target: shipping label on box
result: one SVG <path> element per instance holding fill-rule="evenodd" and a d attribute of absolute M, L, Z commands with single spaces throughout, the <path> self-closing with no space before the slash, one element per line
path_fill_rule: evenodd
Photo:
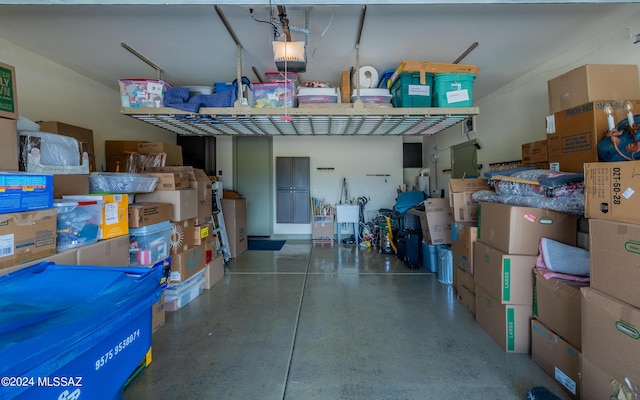
<path fill-rule="evenodd" d="M 18 119 L 18 107 L 16 85 L 16 80 L 15 69 L 13 66 L 0 62 L 0 117 L 16 120 Z"/>
<path fill-rule="evenodd" d="M 214 233 L 213 229 L 213 225 L 210 221 L 209 223 L 200 224 L 195 226 L 194 231 L 194 245 L 198 245 L 203 244 L 208 241 L 212 238 Z"/>
<path fill-rule="evenodd" d="M 591 218 L 634 223 L 640 223 L 640 215 L 637 211 L 640 206 L 640 161 L 627 161 L 629 162 L 591 163 L 584 165 L 585 201 L 585 217 Z"/>
<path fill-rule="evenodd" d="M 537 256 L 514 255 L 505 253 L 481 242 L 476 242 L 474 252 L 474 278 L 476 283 L 481 286 L 493 297 L 504 304 L 533 305 L 533 269 L 536 262 Z"/>
<path fill-rule="evenodd" d="M 135 203 L 128 206 L 128 212 L 129 228 L 137 228 L 155 224 L 161 222 L 171 220 L 173 214 L 172 205 L 168 203 L 150 202 L 142 202 L 138 203 Z"/>
<path fill-rule="evenodd" d="M 580 368 L 580 351 L 576 348 L 572 346 L 550 329 L 539 321 L 533 319 L 531 322 L 531 356 L 533 361 L 544 371 L 550 376 L 554 378 L 561 386 L 575 397 L 579 396 Z"/>
<path fill-rule="evenodd" d="M 11 266 L 54 255 L 56 251 L 56 222 L 57 212 L 55 207 L 43 210 L 0 214 L 0 267 Z"/>
<path fill-rule="evenodd" d="M 529 353 L 530 345 L 530 321 L 532 313 L 532 306 L 524 305 L 518 305 L 502 304 L 483 289 L 480 285 L 476 285 L 476 320 L 503 349 L 509 353 Z"/>
<path fill-rule="evenodd" d="M 582 300 L 582 355 L 622 382 L 640 382 L 640 346 L 638 342 L 640 335 L 640 310 L 626 303 L 592 288 L 581 288 Z"/>

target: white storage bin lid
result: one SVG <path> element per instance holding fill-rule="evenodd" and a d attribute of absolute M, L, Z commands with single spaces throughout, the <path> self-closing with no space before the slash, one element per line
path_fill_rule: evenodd
<path fill-rule="evenodd" d="M 337 93 L 336 88 L 299 88 L 298 91 L 298 96 L 313 95 L 315 96 L 320 95 L 337 96 Z"/>
<path fill-rule="evenodd" d="M 383 88 L 361 88 L 360 91 L 360 96 L 391 96 L 390 91 L 389 89 Z M 357 95 L 357 89 L 354 89 L 352 93 L 352 97 L 356 97 Z"/>

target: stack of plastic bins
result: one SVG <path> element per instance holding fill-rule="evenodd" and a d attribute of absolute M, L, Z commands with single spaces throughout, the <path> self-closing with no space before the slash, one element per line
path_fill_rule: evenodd
<path fill-rule="evenodd" d="M 0 277 L 0 348 L 0 377 L 5 377 L 0 388 L 0 399 L 123 399 L 123 385 L 150 348 L 152 307 L 161 297 L 160 280 L 163 274 L 162 267 L 149 268 L 66 266 L 46 262 Z"/>

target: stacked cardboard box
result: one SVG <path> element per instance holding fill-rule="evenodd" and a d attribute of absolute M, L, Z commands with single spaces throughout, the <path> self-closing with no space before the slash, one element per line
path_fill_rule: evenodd
<path fill-rule="evenodd" d="M 244 252 L 248 249 L 247 226 L 247 218 L 246 199 L 242 198 L 223 198 L 221 201 L 223 216 L 229 242 L 230 253 L 231 257 L 236 257 Z"/>
<path fill-rule="evenodd" d="M 640 293 L 637 286 L 640 278 L 640 221 L 637 211 L 640 207 L 637 195 L 640 191 L 640 161 L 612 163 L 590 163 L 585 165 L 585 215 L 589 221 L 591 288 L 582 288 L 582 353 L 581 364 L 582 384 L 581 391 L 583 398 L 620 398 L 619 393 L 629 393 L 637 397 L 637 386 L 640 381 L 640 342 Z"/>
<path fill-rule="evenodd" d="M 478 240 L 474 245 L 474 275 L 476 286 L 476 320 L 506 352 L 528 353 L 530 345 L 531 319 L 533 312 L 533 271 L 538 253 L 539 238 L 546 237 L 575 246 L 577 221 L 576 216 L 545 209 L 482 202 L 479 208 L 479 233 Z"/>

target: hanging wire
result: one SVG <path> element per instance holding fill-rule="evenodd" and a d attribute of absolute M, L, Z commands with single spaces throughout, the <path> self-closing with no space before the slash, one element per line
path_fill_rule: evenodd
<path fill-rule="evenodd" d="M 334 11 L 332 11 L 329 23 L 328 24 L 320 36 L 320 37 L 317 41 L 312 51 L 312 53 L 309 59 L 310 62 L 313 58 L 317 49 L 319 46 L 320 42 L 327 32 L 332 24 L 334 16 Z"/>

